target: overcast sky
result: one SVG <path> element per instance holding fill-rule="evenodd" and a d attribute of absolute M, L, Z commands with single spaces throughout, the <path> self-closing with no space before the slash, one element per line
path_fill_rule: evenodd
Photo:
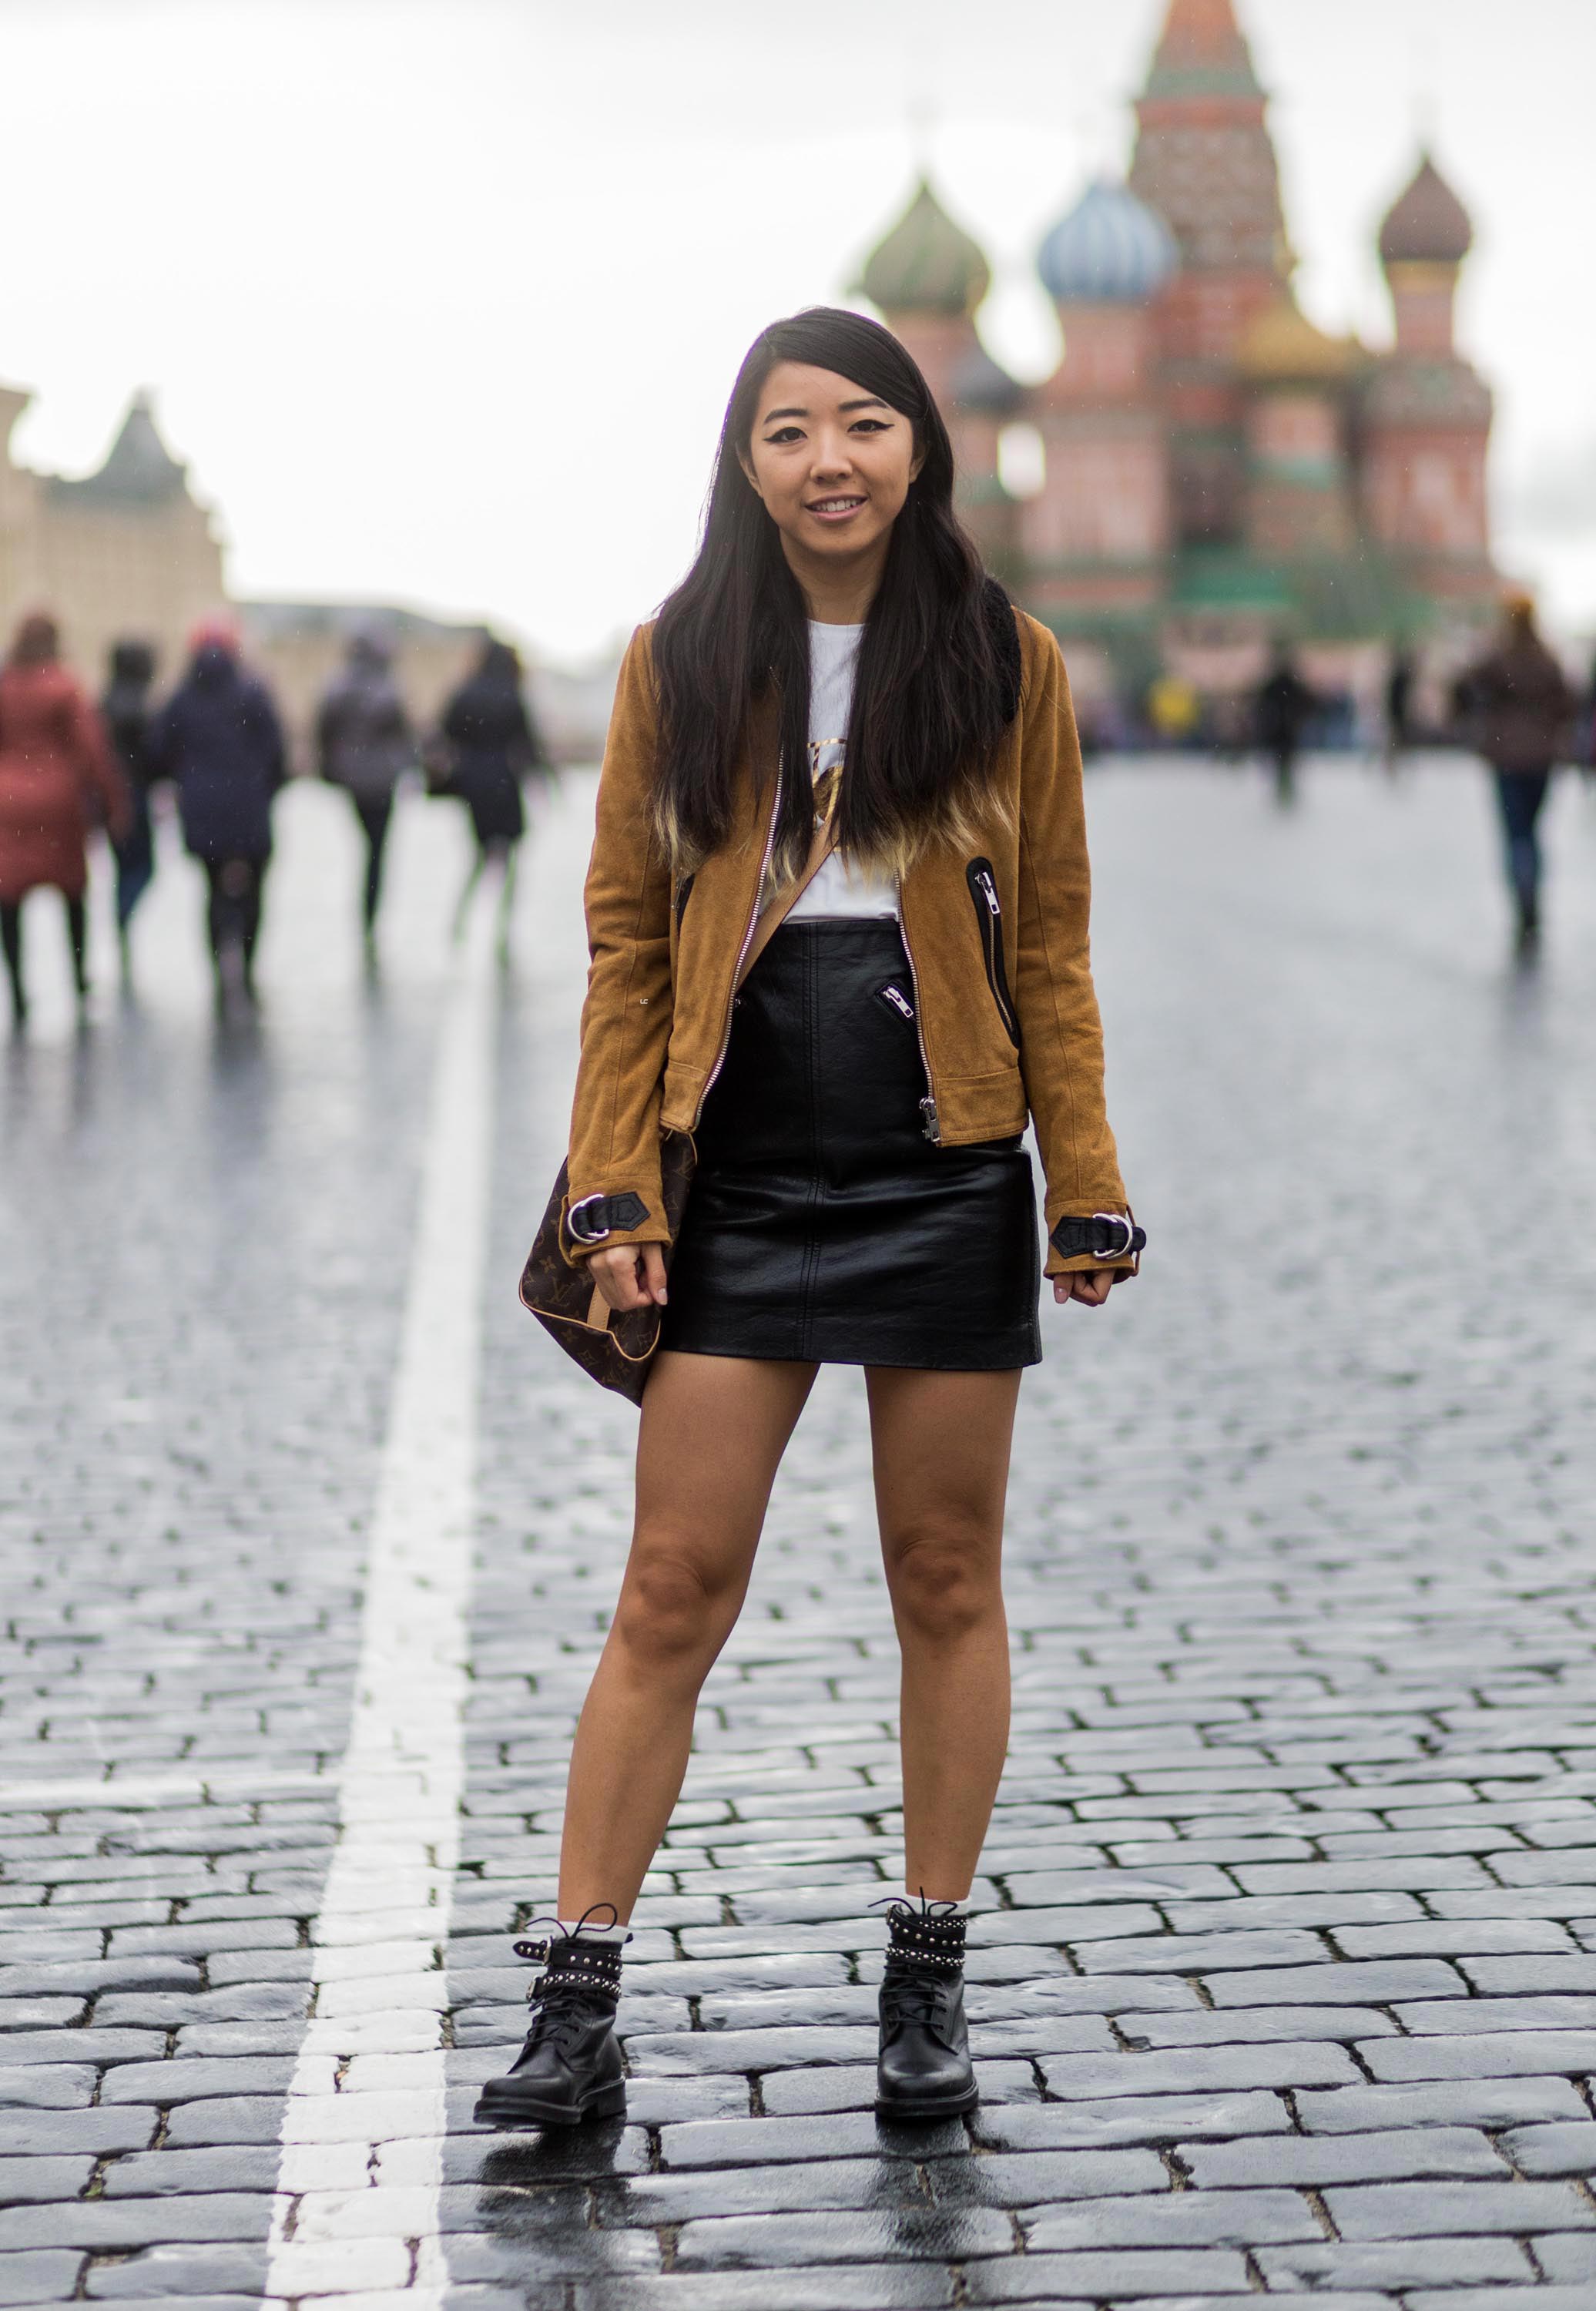
<path fill-rule="evenodd" d="M 842 293 L 911 186 L 918 118 L 943 196 L 990 249 L 999 280 L 981 322 L 990 349 L 1023 376 L 1044 374 L 1057 354 L 1050 310 L 1030 269 L 1035 240 L 1095 167 L 1119 164 L 1163 0 L 812 0 L 789 8 L 719 0 L 0 0 L 0 217 L 4 218 L 0 377 L 37 391 L 15 446 L 31 462 L 74 473 L 98 463 L 130 390 L 153 386 L 167 436 L 222 516 L 235 589 L 288 597 L 383 598 L 500 619 L 554 657 L 594 650 L 650 611 L 688 557 L 720 410 L 738 357 L 766 318 Z M 1240 0 L 1272 105 L 1304 303 L 1318 321 L 1380 336 L 1385 314 L 1371 237 L 1425 130 L 1479 229 L 1462 305 L 1463 341 L 1500 392 L 1495 477 L 1505 556 L 1575 629 L 1596 628 L 1596 336 L 1588 248 L 1596 215 L 1596 6 L 1592 0 Z"/>

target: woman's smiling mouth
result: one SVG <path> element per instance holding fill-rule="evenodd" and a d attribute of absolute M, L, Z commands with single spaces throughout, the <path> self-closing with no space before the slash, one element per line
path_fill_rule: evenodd
<path fill-rule="evenodd" d="M 823 520 L 836 521 L 849 518 L 868 502 L 866 497 L 859 495 L 829 497 L 810 502 L 806 508 L 807 511 Z"/>

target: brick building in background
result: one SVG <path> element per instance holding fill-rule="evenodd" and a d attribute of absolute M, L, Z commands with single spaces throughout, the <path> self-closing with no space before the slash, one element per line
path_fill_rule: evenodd
<path fill-rule="evenodd" d="M 1394 310 L 1394 340 L 1386 351 L 1322 333 L 1299 310 L 1265 101 L 1232 0 L 1172 0 L 1144 89 L 1128 181 L 1095 181 L 1042 241 L 1037 271 L 1059 313 L 1064 355 L 1054 375 L 1028 390 L 1006 376 L 980 344 L 974 318 L 990 283 L 986 257 L 921 183 L 908 211 L 868 259 L 859 285 L 923 363 L 955 437 L 967 518 L 1020 598 L 1061 636 L 1086 699 L 1138 693 L 1159 668 L 1184 675 L 1210 695 L 1236 692 L 1256 679 L 1273 638 L 1293 638 L 1317 681 L 1372 697 L 1393 643 L 1426 644 L 1438 658 L 1457 654 L 1493 611 L 1500 586 L 1491 558 L 1486 480 L 1492 396 L 1453 342 L 1453 297 L 1473 233 L 1466 213 L 1427 155 L 1384 221 L 1378 243 Z M 1017 417 L 1036 428 L 1046 461 L 1037 493 L 1016 501 L 999 479 L 999 436 Z"/>

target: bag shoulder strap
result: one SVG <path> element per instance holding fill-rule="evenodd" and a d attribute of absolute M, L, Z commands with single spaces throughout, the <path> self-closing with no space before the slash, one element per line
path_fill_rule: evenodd
<path fill-rule="evenodd" d="M 816 825 L 807 860 L 798 876 L 773 897 L 759 914 L 736 979 L 736 989 L 740 989 L 772 937 L 836 846 L 835 812 L 833 808 Z"/>

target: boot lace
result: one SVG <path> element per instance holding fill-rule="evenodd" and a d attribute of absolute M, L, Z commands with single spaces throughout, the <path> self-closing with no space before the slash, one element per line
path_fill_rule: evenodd
<path fill-rule="evenodd" d="M 608 1998 L 595 1993 L 589 1984 L 571 1978 L 545 1973 L 535 1979 L 528 1994 L 533 2015 L 527 2042 L 529 2049 L 550 2042 L 561 2054 L 569 2054 L 588 2024 L 612 2010 Z"/>
<path fill-rule="evenodd" d="M 899 1972 L 890 1965 L 883 1981 L 881 1995 L 881 2022 L 889 2028 L 903 2023 L 913 2023 L 935 2028 L 942 2020 L 942 2001 L 946 1986 L 944 1977 L 922 1973 Z"/>

